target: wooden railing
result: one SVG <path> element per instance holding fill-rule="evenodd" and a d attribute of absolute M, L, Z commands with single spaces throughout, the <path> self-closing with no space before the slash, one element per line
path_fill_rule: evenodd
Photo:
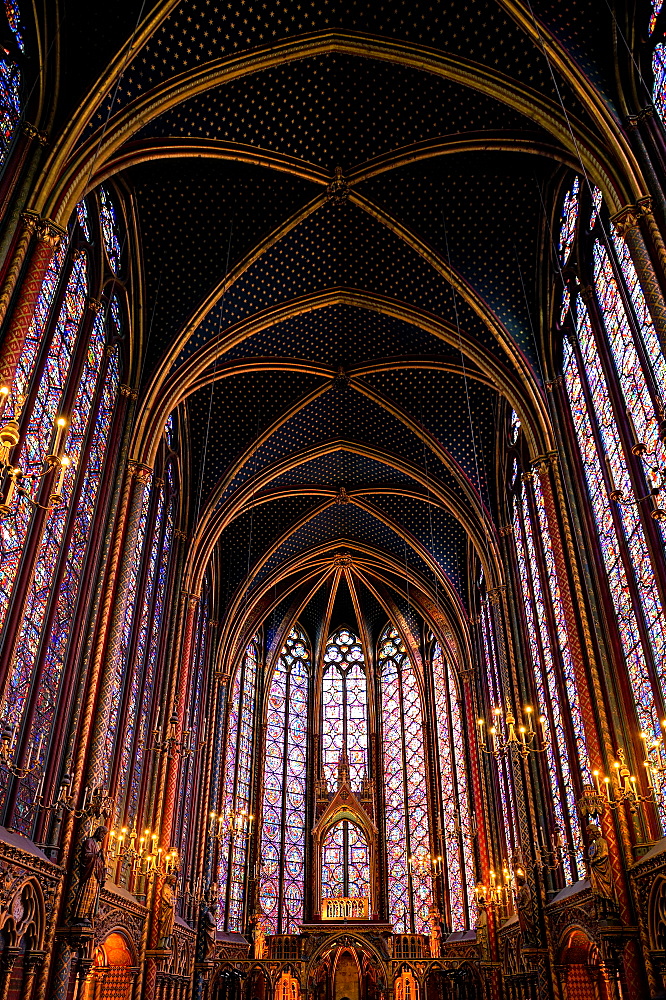
<path fill-rule="evenodd" d="M 355 897 L 335 897 L 333 898 L 322 899 L 322 920 L 329 920 L 338 921 L 345 920 L 364 920 L 368 919 L 369 906 L 367 898 Z"/>

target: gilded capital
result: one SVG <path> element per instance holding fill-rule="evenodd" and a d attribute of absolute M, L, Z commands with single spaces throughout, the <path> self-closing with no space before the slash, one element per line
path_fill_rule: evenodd
<path fill-rule="evenodd" d="M 50 219 L 40 219 L 36 231 L 36 238 L 41 242 L 54 247 L 58 246 L 63 238 L 67 234 L 65 230 Z"/>
<path fill-rule="evenodd" d="M 617 213 L 611 217 L 611 221 L 615 226 L 620 236 L 624 237 L 627 234 L 632 230 L 638 227 L 641 211 L 637 205 L 628 205 L 623 208 Z"/>
<path fill-rule="evenodd" d="M 119 384 L 119 392 L 122 397 L 130 398 L 131 399 L 136 400 L 138 396 L 138 391 L 130 386 L 125 384 Z"/>
<path fill-rule="evenodd" d="M 137 481 L 141 485 L 147 485 L 153 472 L 151 468 L 140 463 L 131 460 L 127 462 L 130 473 Z"/>

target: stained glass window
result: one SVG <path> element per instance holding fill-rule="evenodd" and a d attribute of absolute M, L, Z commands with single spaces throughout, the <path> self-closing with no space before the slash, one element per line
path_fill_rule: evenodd
<path fill-rule="evenodd" d="M 505 704 L 502 680 L 499 674 L 499 668 L 490 603 L 487 599 L 481 609 L 481 633 L 483 660 L 485 667 L 487 701 L 485 708 L 487 717 L 491 717 L 493 709 Z M 507 860 L 515 855 L 519 847 L 518 833 L 516 823 L 517 814 L 511 767 L 506 757 L 500 757 L 495 771 L 501 807 L 501 832 L 505 838 L 503 860 Z"/>
<path fill-rule="evenodd" d="M 625 240 L 611 227 L 609 246 L 599 225 L 591 253 L 596 293 L 602 327 L 593 323 L 589 307 L 578 294 L 573 298 L 571 324 L 572 340 L 565 339 L 563 350 L 563 372 L 591 506 L 639 722 L 644 731 L 656 733 L 659 696 L 666 693 L 666 625 L 639 505 L 617 505 L 610 495 L 615 488 L 631 497 L 635 491 L 627 460 L 627 449 L 641 441 L 660 464 L 664 462 L 663 446 L 659 440 L 653 393 L 663 398 L 666 391 L 666 365 Z M 624 442 L 618 426 L 607 372 L 613 378 L 617 392 L 621 393 L 630 423 L 630 440 Z M 656 677 L 661 692 L 653 691 L 651 677 Z M 625 281 L 624 296 L 617 280 Z"/>
<path fill-rule="evenodd" d="M 449 900 L 451 925 L 454 932 L 470 926 L 471 904 L 476 880 L 471 849 L 472 825 L 464 741 L 464 725 L 461 706 L 454 675 L 439 643 L 434 644 L 432 659 L 438 751 L 444 818 L 445 868 Z"/>
<path fill-rule="evenodd" d="M 369 899 L 370 891 L 370 855 L 368 843 L 362 830 L 354 823 L 347 820 L 343 820 L 330 828 L 325 834 L 322 846 L 321 900 L 343 896 Z"/>
<path fill-rule="evenodd" d="M 566 193 L 562 214 L 562 221 L 560 233 L 559 248 L 560 261 L 563 266 L 567 263 L 573 244 L 575 234 L 578 212 L 579 178 L 576 178 L 571 190 Z"/>
<path fill-rule="evenodd" d="M 254 724 L 258 659 L 258 641 L 256 637 L 248 646 L 241 663 L 236 671 L 228 708 L 226 755 L 220 814 L 227 818 L 244 811 L 250 813 L 251 779 L 251 770 L 254 748 Z M 224 923 L 229 930 L 242 932 L 244 914 L 243 907 L 245 896 L 244 890 L 248 843 L 248 838 L 245 832 L 229 834 L 228 828 L 220 847 L 218 879 L 224 906 Z"/>
<path fill-rule="evenodd" d="M 306 762 L 307 756 L 307 723 L 310 655 L 307 640 L 301 630 L 293 627 L 277 661 L 270 688 L 267 708 L 262 821 L 262 862 L 260 886 L 260 902 L 270 933 L 285 934 L 296 933 L 302 917 L 305 849 Z"/>
<path fill-rule="evenodd" d="M 652 0 L 649 24 L 649 33 L 653 38 L 653 53 L 652 58 L 653 80 L 653 101 L 662 121 L 666 123 L 666 49 L 662 40 L 664 31 L 660 29 L 655 35 L 658 18 L 663 6 L 663 0 Z"/>
<path fill-rule="evenodd" d="M 357 637 L 343 627 L 328 639 L 324 655 L 324 671 L 322 691 L 322 764 L 324 776 L 330 788 L 335 788 L 337 783 L 337 771 L 343 750 L 346 750 L 349 765 L 351 785 L 354 790 L 360 790 L 367 768 L 368 737 L 366 676 L 362 646 Z"/>
<path fill-rule="evenodd" d="M 526 634 L 540 708 L 547 717 L 548 735 L 545 755 L 552 793 L 553 819 L 560 833 L 569 844 L 579 844 L 578 825 L 573 821 L 576 814 L 575 794 L 572 776 L 572 749 L 569 744 L 567 727 L 563 706 L 563 694 L 559 676 L 558 640 L 562 642 L 562 636 L 552 637 L 549 624 L 554 619 L 550 593 L 542 584 L 538 559 L 550 545 L 548 535 L 541 541 L 538 526 L 536 533 L 533 527 L 527 497 L 523 488 L 519 487 L 514 498 L 514 534 L 517 558 L 517 566 L 527 627 Z M 564 872 L 568 882 L 575 881 L 578 876 L 577 862 L 564 855 Z M 572 696 L 576 705 L 575 690 Z"/>
<path fill-rule="evenodd" d="M 9 52 L 4 51 L 0 60 L 0 165 L 5 161 L 21 115 L 21 73 L 16 61 Z M 24 52 L 24 45 L 20 23 L 20 17 L 18 5 L 14 0 L 4 0 L 7 21 L 12 32 L 19 52 Z"/>
<path fill-rule="evenodd" d="M 388 874 L 389 917 L 397 933 L 426 933 L 429 907 L 432 903 L 432 881 L 429 876 L 409 871 L 408 859 L 413 856 L 424 857 L 430 854 L 430 842 L 423 718 L 420 694 L 415 674 L 398 631 L 389 626 L 380 641 L 379 654 L 381 684 L 386 846 Z"/>
<path fill-rule="evenodd" d="M 100 221 L 104 245 L 108 261 L 112 271 L 118 273 L 121 255 L 121 249 L 116 218 L 116 212 L 110 197 L 105 188 L 101 187 L 99 191 L 100 203 Z"/>

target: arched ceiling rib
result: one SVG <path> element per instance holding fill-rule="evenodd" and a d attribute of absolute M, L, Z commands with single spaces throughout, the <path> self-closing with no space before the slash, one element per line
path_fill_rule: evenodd
<path fill-rule="evenodd" d="M 263 621 L 275 654 L 292 622 L 300 618 L 316 643 L 341 584 L 369 643 L 389 617 L 415 650 L 428 629 L 469 656 L 466 620 L 471 611 L 471 573 L 499 585 L 498 530 L 507 517 L 498 478 L 505 462 L 509 411 L 518 411 L 532 458 L 554 448 L 539 351 L 548 312 L 542 289 L 552 286 L 550 229 L 561 184 L 581 160 L 614 211 L 646 191 L 618 121 L 608 26 L 595 31 L 598 4 L 544 0 L 449 0 L 434 6 L 400 0 L 384 8 L 367 0 L 306 7 L 288 0 L 251 8 L 234 0 L 162 0 L 139 26 L 130 44 L 127 11 L 92 49 L 110 60 L 88 95 L 81 92 L 93 69 L 84 65 L 78 82 L 68 62 L 62 84 L 78 112 L 50 151 L 33 208 L 63 221 L 85 189 L 120 178 L 135 211 L 145 286 L 147 347 L 132 359 L 133 380 L 142 382 L 131 457 L 151 465 L 168 414 L 177 406 L 188 436 L 189 586 L 197 589 L 213 557 L 222 628 L 219 656 L 228 664 Z"/>

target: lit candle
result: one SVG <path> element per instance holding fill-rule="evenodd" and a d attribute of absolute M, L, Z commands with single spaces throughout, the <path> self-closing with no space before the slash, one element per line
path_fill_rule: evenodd
<path fill-rule="evenodd" d="M 68 423 L 65 417 L 61 416 L 56 420 L 55 429 L 55 437 L 52 454 L 56 457 L 59 457 L 61 445 L 62 445 Z"/>
<path fill-rule="evenodd" d="M 7 508 L 11 507 L 16 489 L 18 476 L 20 475 L 20 470 L 10 468 L 7 475 L 7 492 L 5 497 L 3 506 Z"/>
<path fill-rule="evenodd" d="M 527 745 L 526 740 L 526 728 L 522 725 L 519 727 L 519 731 L 523 745 L 525 746 Z"/>
<path fill-rule="evenodd" d="M 630 777 L 631 786 L 632 790 L 635 800 L 638 800 L 637 788 L 636 783 L 637 779 L 633 774 Z"/>
<path fill-rule="evenodd" d="M 547 741 L 547 720 L 545 715 L 541 715 L 539 718 L 539 722 L 541 723 L 542 729 L 542 739 L 545 745 Z"/>
<path fill-rule="evenodd" d="M 601 793 L 599 778 L 599 770 L 594 770 L 593 773 L 595 784 L 598 794 L 602 794 Z"/>
<path fill-rule="evenodd" d="M 533 728 L 533 708 L 527 704 L 524 708 L 525 714 L 527 715 L 529 730 L 530 733 L 534 731 Z"/>
<path fill-rule="evenodd" d="M 605 776 L 604 782 L 606 793 L 607 798 L 610 803 L 614 801 L 610 778 Z"/>
<path fill-rule="evenodd" d="M 57 498 L 61 498 L 63 492 L 65 477 L 71 464 L 71 460 L 67 456 L 63 456 L 60 463 L 60 472 L 54 494 L 51 495 Z"/>
<path fill-rule="evenodd" d="M 649 760 L 646 760 L 643 762 L 646 769 L 648 784 L 650 788 L 654 788 L 654 781 L 653 777 L 652 768 Z"/>

